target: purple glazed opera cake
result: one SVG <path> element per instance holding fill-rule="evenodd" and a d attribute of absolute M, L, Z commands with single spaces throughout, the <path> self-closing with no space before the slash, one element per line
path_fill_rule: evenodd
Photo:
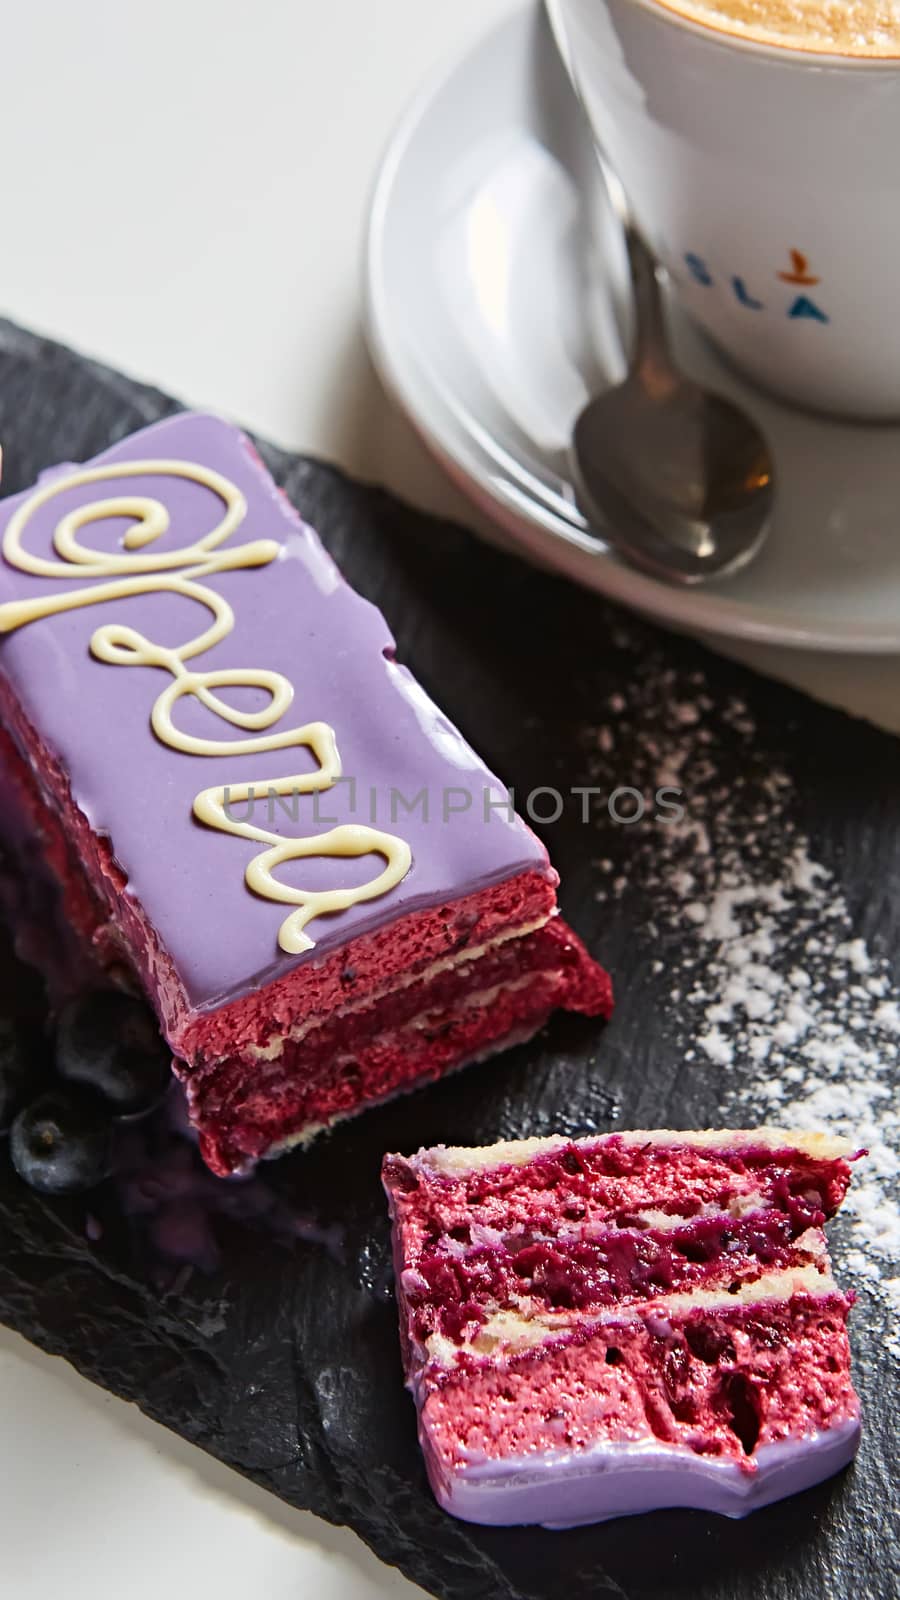
<path fill-rule="evenodd" d="M 846 1320 L 851 1303 L 832 1279 L 822 1224 L 839 1208 L 849 1183 L 853 1148 L 840 1139 L 765 1129 L 754 1132 L 619 1134 L 576 1141 L 550 1137 L 474 1150 L 441 1148 L 385 1160 L 384 1181 L 391 1209 L 404 1365 L 419 1414 L 419 1434 L 433 1491 L 444 1508 L 465 1520 L 496 1525 L 535 1522 L 561 1527 L 670 1506 L 696 1507 L 736 1516 L 815 1484 L 851 1460 L 859 1438 L 859 1406 L 851 1382 Z"/>
<path fill-rule="evenodd" d="M 556 877 L 541 844 L 509 808 L 507 794 L 401 665 L 382 615 L 350 589 L 240 432 L 215 418 L 188 413 L 126 439 L 82 467 L 61 466 L 0 506 L 0 753 L 60 889 L 67 919 L 107 968 L 127 971 L 147 992 L 173 1052 L 207 1164 L 222 1175 L 310 1136 L 337 1119 L 533 1034 L 557 1007 L 606 1016 L 612 1004 L 608 979 L 556 914 Z"/>

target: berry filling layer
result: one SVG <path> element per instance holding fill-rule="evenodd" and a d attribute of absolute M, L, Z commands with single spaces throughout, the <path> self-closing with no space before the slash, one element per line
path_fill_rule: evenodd
<path fill-rule="evenodd" d="M 759 1271 L 806 1265 L 816 1258 L 815 1235 L 801 1230 L 788 1214 L 774 1212 L 756 1212 L 740 1219 L 719 1216 L 674 1223 L 669 1229 L 622 1224 L 612 1228 L 599 1227 L 593 1237 L 579 1236 L 574 1230 L 556 1238 L 522 1234 L 507 1235 L 495 1245 L 483 1244 L 466 1249 L 459 1229 L 424 1252 L 407 1275 L 404 1287 L 408 1304 L 415 1309 L 415 1334 L 423 1344 L 435 1332 L 457 1341 L 487 1321 L 489 1308 L 558 1312 L 589 1312 L 635 1298 L 660 1296 L 692 1288 L 732 1287 L 758 1276 Z M 480 1238 L 491 1231 L 474 1228 Z"/>

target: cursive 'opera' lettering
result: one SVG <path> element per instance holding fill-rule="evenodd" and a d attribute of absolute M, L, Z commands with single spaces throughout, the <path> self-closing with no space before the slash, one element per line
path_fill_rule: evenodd
<path fill-rule="evenodd" d="M 11 566 L 38 577 L 92 579 L 84 586 L 0 604 L 0 633 L 8 633 L 40 619 L 74 609 L 149 594 L 174 593 L 201 604 L 211 616 L 206 629 L 177 648 L 158 645 L 124 622 L 97 627 L 90 640 L 93 656 L 110 665 L 159 667 L 173 679 L 152 705 L 151 724 L 157 738 L 174 750 L 198 756 L 234 756 L 304 747 L 317 763 L 315 770 L 265 784 L 279 794 L 325 792 L 338 782 L 342 769 L 334 729 L 323 721 L 277 730 L 294 698 L 294 687 L 283 674 L 263 669 L 196 670 L 191 664 L 232 632 L 236 620 L 230 604 L 205 581 L 219 573 L 267 565 L 279 556 L 279 542 L 262 538 L 231 547 L 225 544 L 247 517 L 246 498 L 228 478 L 200 464 L 176 460 L 146 460 L 86 468 L 41 486 L 16 510 L 3 538 L 3 555 Z M 320 835 L 287 838 L 231 816 L 229 807 L 253 794 L 259 782 L 204 789 L 193 800 L 193 814 L 206 826 L 266 846 L 246 867 L 245 880 L 250 890 L 271 901 L 296 908 L 281 923 L 277 942 L 286 953 L 297 954 L 314 947 L 305 927 L 314 919 L 384 895 L 404 878 L 412 863 L 409 843 L 380 829 L 344 824 Z M 57 560 L 36 555 L 25 548 L 24 535 L 36 512 L 60 494 L 92 484 L 154 476 L 187 479 L 211 491 L 222 503 L 225 513 L 213 530 L 186 547 L 160 552 L 152 547 L 171 525 L 166 504 L 151 496 L 120 493 L 77 506 L 58 520 L 51 539 Z M 310 857 L 357 858 L 372 854 L 383 856 L 385 868 L 371 881 L 346 889 L 305 890 L 283 883 L 274 875 L 285 863 Z M 179 700 L 190 696 L 217 717 L 246 736 L 222 740 L 183 732 L 175 718 Z M 92 549 L 79 540 L 83 528 L 114 517 L 130 520 L 120 553 Z M 241 710 L 229 704 L 220 691 L 248 688 L 260 690 L 269 698 L 261 710 Z"/>

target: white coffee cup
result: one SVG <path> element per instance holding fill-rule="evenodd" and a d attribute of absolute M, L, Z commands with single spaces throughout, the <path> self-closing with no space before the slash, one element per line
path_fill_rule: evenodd
<path fill-rule="evenodd" d="M 745 373 L 767 388 L 805 406 L 860 418 L 900 418 L 900 60 L 826 55 L 756 43 L 687 20 L 654 0 L 546 0 L 554 30 L 600 147 L 620 178 L 637 222 L 665 265 L 683 305 Z"/>

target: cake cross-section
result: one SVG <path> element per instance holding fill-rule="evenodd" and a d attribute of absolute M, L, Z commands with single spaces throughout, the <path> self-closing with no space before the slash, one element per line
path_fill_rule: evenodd
<path fill-rule="evenodd" d="M 482 1524 L 540 1523 L 561 1527 L 665 1507 L 692 1507 L 737 1516 L 822 1481 L 853 1458 L 859 1439 L 859 1405 L 852 1386 L 846 1321 L 851 1302 L 832 1278 L 822 1226 L 839 1208 L 848 1187 L 854 1148 L 838 1138 L 765 1130 L 721 1133 L 631 1132 L 575 1141 L 552 1137 L 471 1150 L 442 1147 L 385 1159 L 383 1176 L 393 1219 L 397 1295 L 405 1372 L 418 1409 L 420 1439 L 433 1492 L 445 1510 Z"/>
<path fill-rule="evenodd" d="M 383 616 L 349 587 L 239 430 L 213 417 L 185 413 L 133 435 L 84 465 L 58 467 L 0 506 L 0 746 L 8 777 L 58 883 L 65 914 L 101 963 L 141 984 L 158 1011 L 208 1164 L 223 1175 L 280 1150 L 342 1117 L 533 1034 L 558 1006 L 604 1016 L 611 1007 L 609 980 L 557 915 L 555 875 L 542 845 L 512 810 L 507 793 L 400 663 Z"/>

